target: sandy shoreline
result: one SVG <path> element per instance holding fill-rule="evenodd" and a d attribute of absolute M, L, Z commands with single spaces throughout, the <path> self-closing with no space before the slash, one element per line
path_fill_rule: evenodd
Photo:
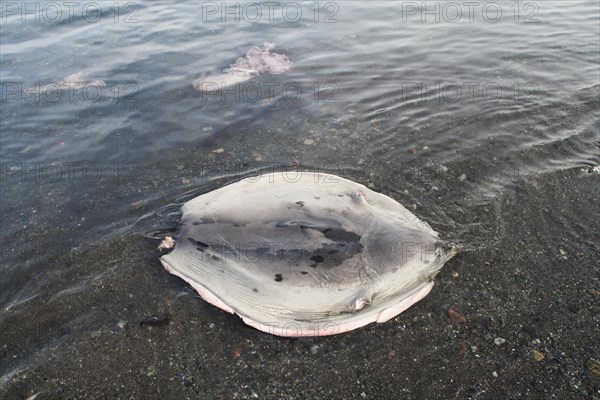
<path fill-rule="evenodd" d="M 472 217 L 493 222 L 487 236 L 494 239 L 483 247 L 457 256 L 443 268 L 429 297 L 391 321 L 333 337 L 288 339 L 274 337 L 246 327 L 242 321 L 203 302 L 185 283 L 162 270 L 152 241 L 146 238 L 141 245 L 132 240 L 115 243 L 126 256 L 106 277 L 93 282 L 82 293 L 42 298 L 53 307 L 29 307 L 29 314 L 5 313 L 2 323 L 4 333 L 2 399 L 25 399 L 38 393 L 36 399 L 173 398 L 357 399 L 368 398 L 475 398 L 594 399 L 600 388 L 600 379 L 592 371 L 600 353 L 597 325 L 600 313 L 597 258 L 600 245 L 593 238 L 600 226 L 600 205 L 593 200 L 600 189 L 600 177 L 577 168 L 540 177 L 536 181 L 523 183 Z M 98 263 L 97 249 L 92 248 L 75 262 Z M 467 321 L 456 324 L 447 313 L 454 306 Z"/>

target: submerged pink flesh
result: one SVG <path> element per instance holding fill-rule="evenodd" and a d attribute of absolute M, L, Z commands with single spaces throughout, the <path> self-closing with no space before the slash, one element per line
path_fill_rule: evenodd
<path fill-rule="evenodd" d="M 292 65 L 287 56 L 269 52 L 275 45 L 267 42 L 264 50 L 254 47 L 250 49 L 245 57 L 240 57 L 232 64 L 228 68 L 224 69 L 222 74 L 207 76 L 199 78 L 192 83 L 195 89 L 202 92 L 215 91 L 250 79 L 258 76 L 264 73 L 279 74 L 289 70 Z"/>

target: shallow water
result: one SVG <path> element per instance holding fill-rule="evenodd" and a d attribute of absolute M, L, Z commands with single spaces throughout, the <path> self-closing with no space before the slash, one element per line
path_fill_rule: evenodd
<path fill-rule="evenodd" d="M 149 315 L 169 315 L 182 306 L 180 319 L 188 320 L 202 313 L 207 324 L 220 314 L 204 307 L 185 284 L 167 275 L 158 262 L 157 242 L 141 234 L 177 224 L 176 204 L 254 171 L 322 170 L 360 182 L 401 202 L 446 238 L 459 239 L 470 249 L 502 248 L 499 234 L 512 230 L 501 217 L 504 203 L 525 187 L 548 193 L 565 169 L 597 186 L 599 175 L 590 170 L 599 164 L 599 11 L 597 2 L 493 2 L 470 7 L 430 2 L 428 13 L 409 2 L 303 2 L 274 5 L 241 3 L 221 16 L 221 2 L 153 2 L 136 3 L 97 2 L 84 11 L 85 2 L 71 11 L 60 3 L 39 3 L 39 14 L 24 11 L 20 2 L 2 2 L 0 159 L 2 163 L 2 259 L 0 291 L 0 318 L 7 341 L 2 353 L 2 391 L 32 395 L 53 385 L 18 378 L 34 368 L 52 370 L 50 363 L 72 358 L 78 343 L 117 330 L 119 320 L 134 326 Z M 281 75 L 264 75 L 223 92 L 198 94 L 190 83 L 205 73 L 217 74 L 252 48 L 268 41 L 276 43 L 275 52 L 287 55 L 295 66 Z M 547 215 L 562 215 L 564 237 L 574 237 L 578 228 L 595 229 L 585 212 L 553 200 L 543 207 Z M 229 329 L 239 335 L 241 321 L 227 319 L 219 333 L 227 341 Z M 77 72 L 89 84 L 84 88 L 60 83 Z M 554 242 L 558 238 L 538 224 L 540 242 Z M 523 205 L 511 203 L 507 212 L 516 212 Z M 592 249 L 599 250 L 597 241 L 584 239 Z"/>

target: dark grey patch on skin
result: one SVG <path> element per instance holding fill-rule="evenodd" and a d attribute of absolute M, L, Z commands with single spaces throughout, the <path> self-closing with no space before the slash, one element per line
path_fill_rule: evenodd
<path fill-rule="evenodd" d="M 220 260 L 220 258 L 218 256 L 214 255 L 212 255 L 212 259 L 216 260 Z"/>
<path fill-rule="evenodd" d="M 307 220 L 289 220 L 285 221 L 278 222 L 275 226 L 277 228 L 291 228 L 298 227 L 303 230 L 308 229 L 313 229 L 321 231 L 329 229 L 322 224 L 317 223 Z"/>
<path fill-rule="evenodd" d="M 200 222 L 194 222 L 193 225 L 204 224 L 211 224 L 215 223 L 215 219 L 210 217 L 204 217 L 200 219 Z"/>
<path fill-rule="evenodd" d="M 298 206 L 303 207 L 305 203 L 303 202 L 305 201 L 298 201 L 294 204 L 300 205 Z"/>
<path fill-rule="evenodd" d="M 203 223 L 196 221 L 192 223 L 192 225 L 197 226 Z"/>
<path fill-rule="evenodd" d="M 310 258 L 310 259 L 316 263 L 320 263 L 324 261 L 324 257 L 323 257 L 319 255 L 315 255 Z"/>
<path fill-rule="evenodd" d="M 309 272 L 305 271 L 301 271 L 301 274 L 305 275 L 306 274 Z"/>
<path fill-rule="evenodd" d="M 214 220 L 211 217 L 210 222 L 204 222 L 207 223 L 212 223 L 229 224 L 235 227 L 243 227 L 247 225 L 246 223 L 239 223 L 241 222 L 225 219 Z"/>
<path fill-rule="evenodd" d="M 303 230 L 308 229 L 314 229 L 320 231 L 327 238 L 333 241 L 352 244 L 360 244 L 361 236 L 353 232 L 346 231 L 340 227 L 334 227 L 332 228 L 323 223 L 318 223 L 307 220 L 288 220 L 279 222 L 275 226 L 278 228 L 298 227 Z"/>
<path fill-rule="evenodd" d="M 319 197 L 314 197 L 314 199 L 318 200 L 321 198 Z"/>
<path fill-rule="evenodd" d="M 257 288 L 253 288 L 252 291 L 256 293 L 260 292 L 259 291 Z"/>
<path fill-rule="evenodd" d="M 362 204 L 364 201 L 364 196 L 362 193 L 358 192 L 352 192 L 346 194 L 351 198 L 353 203 L 356 204 Z"/>
<path fill-rule="evenodd" d="M 354 243 L 360 243 L 361 235 L 341 229 L 333 229 L 327 230 L 327 229 L 321 232 L 325 235 L 325 237 L 333 241 L 339 242 Z"/>
<path fill-rule="evenodd" d="M 273 253 L 269 249 L 261 250 L 259 256 L 254 252 L 248 256 L 250 259 L 271 261 L 275 260 L 285 262 L 286 264 L 301 265 L 309 265 L 313 268 L 316 268 L 318 263 L 320 267 L 333 268 L 344 263 L 363 251 L 363 244 L 354 242 L 354 243 L 337 242 L 335 243 L 322 243 L 319 248 L 304 249 L 298 248 L 282 249 L 278 249 Z"/>
<path fill-rule="evenodd" d="M 196 246 L 202 247 L 204 248 L 208 248 L 209 246 L 209 245 L 203 242 L 192 239 L 194 238 L 188 237 L 188 241 L 192 244 Z"/>
<path fill-rule="evenodd" d="M 197 247 L 195 248 L 201 252 L 205 252 L 205 249 L 200 247 Z"/>
<path fill-rule="evenodd" d="M 283 281 L 283 279 L 282 274 L 275 274 L 275 279 L 273 279 L 277 282 L 279 282 Z"/>
<path fill-rule="evenodd" d="M 311 228 L 319 226 L 318 225 L 310 221 L 304 220 L 285 220 L 287 221 L 282 221 L 277 223 L 275 226 L 278 228 L 294 227 L 297 226 L 302 227 L 300 228 L 304 227 L 305 230 L 307 226 Z"/>
<path fill-rule="evenodd" d="M 397 266 L 396 268 L 395 266 L 392 270 L 393 273 L 397 272 L 398 270 Z"/>

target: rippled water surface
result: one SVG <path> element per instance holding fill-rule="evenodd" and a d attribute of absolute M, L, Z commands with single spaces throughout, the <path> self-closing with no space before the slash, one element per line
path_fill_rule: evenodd
<path fill-rule="evenodd" d="M 32 368 L 60 360 L 73 351 L 69 335 L 100 335 L 123 321 L 134 325 L 149 315 L 173 314 L 169 307 L 183 300 L 190 316 L 205 312 L 186 285 L 168 276 L 158 263 L 157 242 L 142 235 L 175 224 L 177 203 L 252 172 L 319 169 L 352 179 L 399 200 L 446 238 L 461 240 L 472 250 L 498 246 L 498 232 L 511 231 L 498 216 L 499 201 L 524 185 L 533 185 L 546 194 L 557 174 L 571 170 L 597 181 L 599 157 L 599 11 L 597 2 L 483 2 L 470 8 L 462 3 L 427 3 L 427 12 L 413 2 L 363 1 L 268 3 L 176 2 L 150 1 L 146 2 L 84 2 L 70 10 L 64 3 L 37 3 L 38 13 L 25 11 L 21 2 L 2 2 L 1 79 L 2 247 L 0 319 L 11 347 L 2 349 L 2 386 L 4 391 Z M 217 74 L 254 46 L 262 47 L 265 42 L 276 43 L 275 52 L 287 55 L 294 65 L 290 71 L 276 75 L 266 74 L 220 92 L 198 93 L 190 83 L 204 74 Z M 565 236 L 579 225 L 594 230 L 585 216 L 566 210 Z M 546 206 L 549 215 L 564 211 L 560 200 Z M 21 393 L 35 394 L 36 383 L 27 384 Z M 555 241 L 555 236 L 541 230 L 542 240 Z"/>

